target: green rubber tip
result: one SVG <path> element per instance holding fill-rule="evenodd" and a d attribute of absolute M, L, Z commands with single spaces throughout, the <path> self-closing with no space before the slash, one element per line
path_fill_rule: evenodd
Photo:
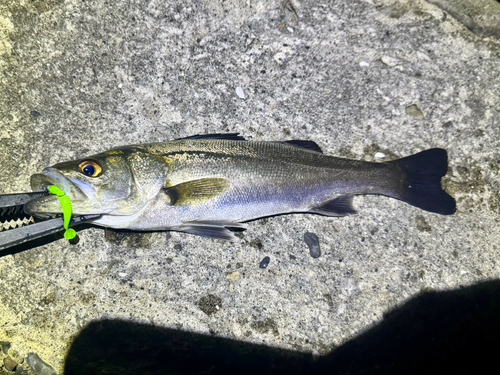
<path fill-rule="evenodd" d="M 48 191 L 53 194 L 57 196 L 61 205 L 63 213 L 63 220 L 64 224 L 63 225 L 65 230 L 64 237 L 69 240 L 76 238 L 76 231 L 69 227 L 71 219 L 72 211 L 71 203 L 70 199 L 61 189 L 54 185 L 48 186 Z"/>
<path fill-rule="evenodd" d="M 61 197 L 65 195 L 65 194 L 61 189 L 54 185 L 50 185 L 48 188 L 48 191 L 52 194 L 57 195 L 55 196 Z"/>
<path fill-rule="evenodd" d="M 71 228 L 68 228 L 64 233 L 64 237 L 69 240 L 74 239 L 76 236 L 77 235 L 75 230 Z"/>

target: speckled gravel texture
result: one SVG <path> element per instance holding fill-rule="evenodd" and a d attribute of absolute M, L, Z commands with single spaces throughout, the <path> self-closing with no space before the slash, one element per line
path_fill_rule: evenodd
<path fill-rule="evenodd" d="M 25 359 L 31 351 L 62 375 L 69 346 L 87 324 L 100 319 L 119 319 L 323 355 L 379 323 L 386 312 L 396 309 L 420 293 L 451 290 L 499 278 L 500 232 L 499 166 L 500 162 L 500 41 L 493 33 L 474 33 L 438 6 L 421 0 L 409 1 L 372 0 L 332 1 L 161 0 L 133 1 L 19 0 L 0 3 L 0 193 L 30 192 L 29 177 L 46 166 L 128 144 L 163 141 L 201 133 L 238 132 L 250 140 L 308 139 L 316 141 L 327 154 L 364 160 L 386 161 L 435 147 L 448 149 L 450 170 L 442 185 L 457 199 L 457 214 L 447 217 L 422 211 L 397 200 L 376 196 L 355 197 L 354 204 L 360 213 L 342 219 L 311 215 L 287 215 L 251 222 L 237 244 L 177 233 L 122 234 L 91 228 L 80 232 L 80 242 L 73 246 L 63 239 L 0 257 L 0 341 L 8 342 Z M 322 256 L 313 259 L 303 238 L 306 231 L 317 234 Z M 492 1 L 492 11 L 500 15 L 500 3 Z M 265 256 L 271 258 L 267 268 L 258 268 Z"/>

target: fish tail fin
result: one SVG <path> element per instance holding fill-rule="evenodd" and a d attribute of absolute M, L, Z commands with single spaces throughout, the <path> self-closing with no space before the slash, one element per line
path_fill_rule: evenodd
<path fill-rule="evenodd" d="M 440 181 L 443 176 L 447 173 L 448 163 L 446 150 L 437 148 L 434 148 L 403 158 L 388 163 L 396 165 L 403 170 L 406 178 L 402 192 L 394 197 L 402 200 L 412 205 L 428 211 L 446 215 L 450 215 L 456 212 L 456 204 L 455 199 L 442 189 Z"/>

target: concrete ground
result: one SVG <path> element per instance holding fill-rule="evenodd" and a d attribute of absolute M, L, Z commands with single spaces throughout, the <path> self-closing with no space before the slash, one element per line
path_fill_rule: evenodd
<path fill-rule="evenodd" d="M 225 370 L 275 372 L 330 366 L 345 374 L 422 364 L 422 359 L 456 345 L 458 355 L 475 342 L 485 343 L 498 332 L 499 296 L 500 215 L 499 182 L 500 146 L 500 5 L 499 1 L 391 0 L 320 1 L 229 0 L 149 1 L 6 0 L 0 4 L 0 193 L 30 192 L 29 177 L 47 166 L 127 144 L 164 141 L 201 133 L 239 132 L 250 140 L 308 139 L 316 141 L 327 154 L 363 160 L 387 161 L 437 146 L 448 150 L 449 171 L 442 184 L 457 201 L 457 213 L 449 217 L 426 212 L 396 200 L 378 196 L 355 197 L 359 214 L 339 219 L 310 215 L 287 215 L 251 222 L 240 243 L 228 243 L 180 233 L 131 234 L 92 228 L 81 230 L 79 243 L 73 246 L 63 239 L 0 254 L 0 373 L 17 367 L 17 373 L 221 373 Z M 317 235 L 322 255 L 313 258 L 303 237 L 307 231 Z M 162 370 L 154 366 L 156 349 L 170 359 Z M 154 336 L 163 343 L 160 349 L 148 340 Z M 259 267 L 265 256 L 270 258 L 267 268 Z M 210 349 L 226 347 L 228 355 Z"/>

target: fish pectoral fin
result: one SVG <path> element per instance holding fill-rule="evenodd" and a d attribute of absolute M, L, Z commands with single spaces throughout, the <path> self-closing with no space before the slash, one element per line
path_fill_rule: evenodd
<path fill-rule="evenodd" d="M 296 147 L 305 149 L 316 152 L 323 153 L 322 149 L 320 147 L 316 142 L 307 140 L 288 140 L 290 141 L 286 141 L 282 142 L 282 143 Z"/>
<path fill-rule="evenodd" d="M 178 227 L 172 228 L 174 230 L 188 233 L 211 238 L 225 240 L 233 242 L 238 242 L 239 240 L 229 228 L 238 231 L 245 230 L 247 226 L 245 224 L 225 221 L 189 221 L 191 222 L 186 222 L 182 225 Z"/>
<path fill-rule="evenodd" d="M 226 191 L 230 185 L 229 180 L 224 178 L 206 178 L 204 179 L 194 180 L 186 182 L 170 187 L 163 189 L 169 198 L 171 205 L 185 206 L 198 204 L 215 197 Z"/>
<path fill-rule="evenodd" d="M 357 213 L 353 206 L 353 195 L 345 195 L 326 202 L 317 207 L 313 207 L 309 212 L 323 215 L 328 216 L 344 216 Z"/>

